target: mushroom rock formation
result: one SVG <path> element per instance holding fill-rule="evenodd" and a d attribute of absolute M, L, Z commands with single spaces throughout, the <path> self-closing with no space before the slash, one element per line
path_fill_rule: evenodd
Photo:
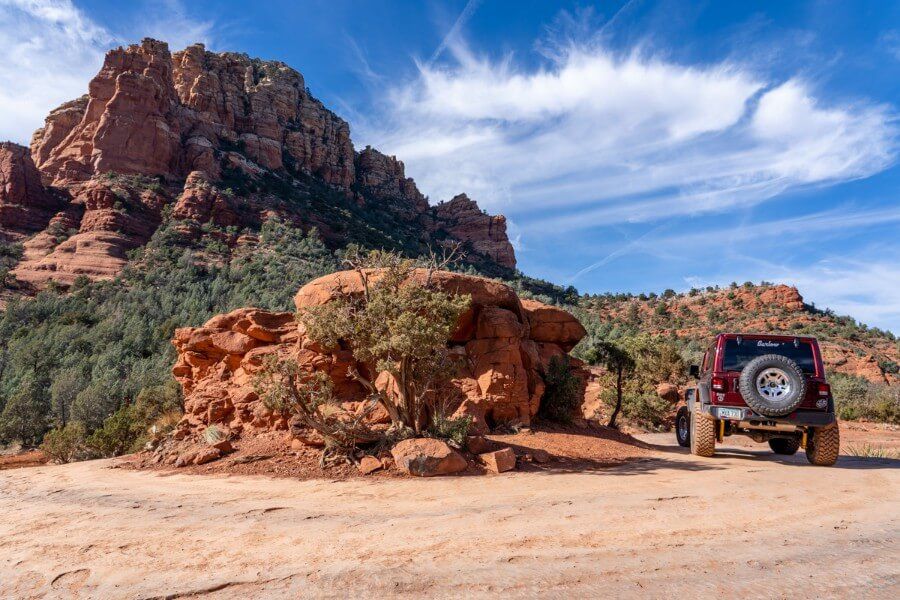
<path fill-rule="evenodd" d="M 510 286 L 480 277 L 440 271 L 430 274 L 433 285 L 450 293 L 471 295 L 470 309 L 463 315 L 449 343 L 449 350 L 464 360 L 447 393 L 462 414 L 472 414 L 488 425 L 514 421 L 527 424 L 537 412 L 544 389 L 545 357 L 565 354 L 585 333 L 576 320 L 559 309 L 531 301 L 524 306 Z M 173 342 L 179 354 L 173 373 L 185 392 L 185 415 L 180 428 L 190 430 L 215 423 L 234 432 L 287 429 L 288 419 L 265 408 L 253 386 L 253 376 L 260 371 L 266 356 L 276 355 L 297 361 L 305 371 L 323 371 L 332 378 L 338 398 L 350 409 L 366 395 L 362 387 L 347 376 L 348 367 L 357 366 L 351 353 L 345 350 L 325 351 L 307 337 L 291 313 L 274 313 L 248 308 L 214 317 L 201 327 L 178 329 Z M 324 304 L 342 296 L 362 293 L 364 286 L 360 273 L 344 271 L 318 278 L 302 287 L 294 297 L 297 309 Z M 429 275 L 425 270 L 415 270 L 409 280 L 422 282 Z M 378 269 L 364 272 L 371 283 L 383 275 Z M 377 380 L 384 389 L 390 389 L 389 377 Z M 532 330 L 539 332 L 538 340 L 532 336 Z"/>

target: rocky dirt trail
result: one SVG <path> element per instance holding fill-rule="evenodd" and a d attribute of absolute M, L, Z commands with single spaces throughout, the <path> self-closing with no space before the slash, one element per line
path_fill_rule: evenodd
<path fill-rule="evenodd" d="M 835 468 L 811 468 L 802 456 L 776 459 L 771 453 L 732 446 L 713 459 L 698 460 L 667 444 L 647 458 L 585 472 L 556 470 L 422 480 L 387 478 L 333 482 L 178 474 L 112 469 L 110 460 L 0 472 L 0 598 L 183 598 L 428 596 L 432 597 L 535 596 L 677 597 L 685 593 L 754 598 L 895 598 L 900 596 L 900 460 L 841 458 Z M 648 442 L 669 444 L 671 434 L 646 437 Z"/>

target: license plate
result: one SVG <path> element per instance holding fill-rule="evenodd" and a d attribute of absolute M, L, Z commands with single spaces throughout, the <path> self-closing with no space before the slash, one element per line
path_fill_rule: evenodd
<path fill-rule="evenodd" d="M 720 407 L 718 410 L 718 415 L 719 419 L 741 419 L 743 414 L 741 409 L 733 408 L 724 408 Z"/>

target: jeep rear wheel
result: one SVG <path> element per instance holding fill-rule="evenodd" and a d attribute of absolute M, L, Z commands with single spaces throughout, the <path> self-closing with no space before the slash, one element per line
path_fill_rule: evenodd
<path fill-rule="evenodd" d="M 690 414 L 686 406 L 682 406 L 677 412 L 675 420 L 675 431 L 678 444 L 682 447 L 688 447 L 690 444 Z"/>
<path fill-rule="evenodd" d="M 806 450 L 807 459 L 811 464 L 821 466 L 829 466 L 834 465 L 839 455 L 840 439 L 838 421 L 833 422 L 835 423 L 822 427 L 812 429 L 808 438 Z"/>
<path fill-rule="evenodd" d="M 799 438 L 774 438 L 769 440 L 769 444 L 774 453 L 782 455 L 794 455 L 800 447 L 801 442 Z"/>
<path fill-rule="evenodd" d="M 715 451 L 716 435 L 716 421 L 701 415 L 695 410 L 690 413 L 690 445 L 691 453 L 698 456 L 707 457 L 712 457 Z"/>

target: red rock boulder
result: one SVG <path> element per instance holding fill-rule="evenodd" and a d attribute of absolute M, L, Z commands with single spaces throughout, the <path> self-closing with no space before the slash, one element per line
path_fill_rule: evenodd
<path fill-rule="evenodd" d="M 401 441 L 392 449 L 391 453 L 397 467 L 411 475 L 422 477 L 427 477 L 452 474 L 465 470 L 467 466 L 467 462 L 463 456 L 451 448 L 443 441 L 430 438 L 416 438 Z"/>
<path fill-rule="evenodd" d="M 448 344 L 449 351 L 459 358 L 460 370 L 442 391 L 449 411 L 472 417 L 472 434 L 481 433 L 498 424 L 515 422 L 527 425 L 538 410 L 545 386 L 543 376 L 548 357 L 562 355 L 580 339 L 578 322 L 555 308 L 532 302 L 528 313 L 510 286 L 483 278 L 447 272 L 432 272 L 430 283 L 453 294 L 468 294 L 473 300 Z M 213 317 L 201 327 L 177 329 L 173 342 L 179 354 L 172 373 L 182 386 L 185 396 L 184 428 L 201 428 L 214 423 L 233 432 L 288 428 L 288 416 L 273 413 L 261 401 L 254 388 L 254 380 L 267 358 L 273 355 L 298 362 L 303 370 L 324 372 L 331 378 L 336 394 L 349 414 L 357 414 L 366 395 L 361 385 L 347 374 L 351 367 L 365 372 L 366 365 L 357 365 L 351 352 L 344 350 L 326 350 L 306 337 L 304 329 L 295 322 L 293 313 L 274 313 L 248 307 Z M 374 282 L 384 275 L 379 270 L 360 272 L 342 271 L 315 280 L 302 287 L 294 297 L 298 310 L 330 302 L 341 296 L 363 293 L 363 276 Z M 386 372 L 375 379 L 375 385 L 390 395 L 394 383 Z M 537 321 L 541 342 L 531 338 L 533 326 L 528 314 L 551 315 Z M 413 273 L 409 281 L 424 283 L 429 273 L 421 269 Z M 388 420 L 384 410 L 368 419 L 375 424 Z"/>

